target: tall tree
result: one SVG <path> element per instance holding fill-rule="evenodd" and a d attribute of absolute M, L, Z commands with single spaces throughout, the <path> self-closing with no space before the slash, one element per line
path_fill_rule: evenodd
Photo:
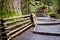
<path fill-rule="evenodd" d="M 20 5 L 21 1 L 22 0 L 3 0 L 2 4 L 3 4 L 2 8 L 3 6 L 2 11 L 3 18 L 7 17 L 16 16 L 20 14 L 21 10 L 21 5 L 20 7 L 21 3 Z"/>

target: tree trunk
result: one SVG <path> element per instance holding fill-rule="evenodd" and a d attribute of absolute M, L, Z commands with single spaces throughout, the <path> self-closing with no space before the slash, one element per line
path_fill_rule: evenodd
<path fill-rule="evenodd" d="M 13 0 L 13 8 L 18 12 L 22 11 L 21 10 L 21 0 Z"/>
<path fill-rule="evenodd" d="M 3 6 L 2 10 L 3 18 L 15 16 L 21 15 L 21 0 L 3 0 L 3 4 L 2 2 L 3 5 L 2 8 Z"/>

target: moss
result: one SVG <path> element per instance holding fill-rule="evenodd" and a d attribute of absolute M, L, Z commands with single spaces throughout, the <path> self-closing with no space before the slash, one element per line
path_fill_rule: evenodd
<path fill-rule="evenodd" d="M 60 14 L 57 14 L 56 18 L 59 19 L 60 19 Z"/>
<path fill-rule="evenodd" d="M 48 15 L 49 16 L 53 18 L 60 19 L 60 14 L 52 12 L 48 13 Z"/>
<path fill-rule="evenodd" d="M 19 14 L 16 10 L 12 9 L 3 8 L 2 11 L 2 18 L 6 18 L 16 16 L 20 15 Z"/>

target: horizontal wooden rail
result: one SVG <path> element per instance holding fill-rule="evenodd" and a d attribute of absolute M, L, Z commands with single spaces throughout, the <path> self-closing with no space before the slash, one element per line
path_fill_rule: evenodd
<path fill-rule="evenodd" d="M 17 16 L 8 18 L 4 18 L 3 20 L 8 20 L 17 18 L 21 18 L 25 17 L 30 16 L 30 14 L 28 15 Z"/>
<path fill-rule="evenodd" d="M 11 39 L 22 32 L 31 26 L 33 25 L 31 24 L 28 26 L 27 26 L 21 30 L 10 36 L 8 39 L 9 40 Z"/>
<path fill-rule="evenodd" d="M 20 27 L 16 28 L 16 29 L 11 31 L 8 33 L 6 34 L 9 35 L 13 33 L 13 32 L 17 32 L 16 31 L 21 29 L 30 24 L 31 22 L 28 23 Z"/>
<path fill-rule="evenodd" d="M 15 27 L 15 26 L 23 24 L 27 22 L 31 22 L 31 20 L 26 20 L 28 21 L 21 22 L 14 25 L 9 26 L 6 28 L 4 29 L 10 29 Z"/>
<path fill-rule="evenodd" d="M 5 22 L 4 25 L 13 23 L 18 22 L 22 20 L 27 20 L 31 18 L 29 17 L 27 18 L 26 18 L 18 20 L 13 21 L 9 22 Z"/>

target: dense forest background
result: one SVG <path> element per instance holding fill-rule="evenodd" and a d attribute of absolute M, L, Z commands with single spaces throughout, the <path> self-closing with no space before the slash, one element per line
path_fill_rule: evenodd
<path fill-rule="evenodd" d="M 60 8 L 60 4 L 59 4 L 60 0 L 0 0 L 0 14 L 2 14 L 0 15 L 1 17 L 0 18 L 12 17 L 12 16 L 17 16 L 22 14 L 30 14 L 30 13 L 35 13 L 38 12 L 38 9 L 43 6 L 46 6 L 48 8 L 50 13 L 49 13 L 49 16 L 52 13 L 52 14 L 54 16 L 55 14 L 58 14 L 59 12 L 57 12 L 57 10 L 59 11 Z M 37 2 L 40 2 L 37 4 Z M 52 11 L 50 12 L 50 10 Z M 1 15 L 2 15 L 2 16 Z"/>
<path fill-rule="evenodd" d="M 60 1 L 60 0 L 0 0 L 0 19 L 6 18 L 10 17 L 23 15 L 28 14 L 34 13 L 34 14 L 38 13 L 38 12 L 40 8 L 40 7 L 45 6 L 47 7 L 49 11 L 48 14 L 50 16 L 56 18 L 60 18 L 60 3 L 59 5 Z"/>

